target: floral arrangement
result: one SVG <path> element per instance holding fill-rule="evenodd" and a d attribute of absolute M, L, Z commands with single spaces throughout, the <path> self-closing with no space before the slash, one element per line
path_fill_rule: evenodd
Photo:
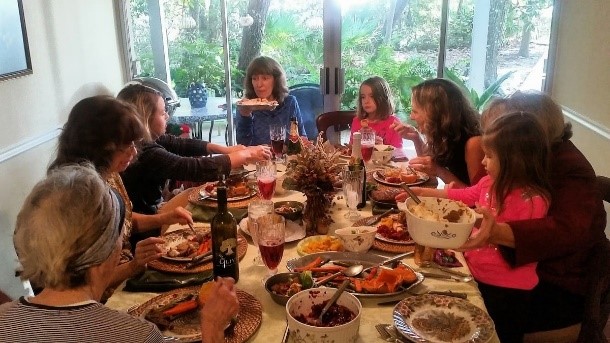
<path fill-rule="evenodd" d="M 328 229 L 328 225 L 332 222 L 328 212 L 334 196 L 335 186 L 342 167 L 337 163 L 341 152 L 332 148 L 328 149 L 319 135 L 314 144 L 301 140 L 301 152 L 295 156 L 297 157 L 288 163 L 286 176 L 282 186 L 286 189 L 295 190 L 304 193 L 307 199 L 303 213 L 308 235 L 313 234 L 325 234 Z"/>

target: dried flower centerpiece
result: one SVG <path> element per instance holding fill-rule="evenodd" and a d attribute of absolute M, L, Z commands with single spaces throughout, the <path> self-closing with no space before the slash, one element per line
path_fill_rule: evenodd
<path fill-rule="evenodd" d="M 334 149 L 326 149 L 326 145 L 322 141 L 321 136 L 318 136 L 314 145 L 308 142 L 300 141 L 301 147 L 301 152 L 293 159 L 288 162 L 287 171 L 283 186 L 285 189 L 296 190 L 304 193 L 307 199 L 303 212 L 303 218 L 305 223 L 307 235 L 322 234 L 326 234 L 332 220 L 330 217 L 329 212 L 334 196 L 336 182 L 341 169 L 338 163 L 340 152 Z"/>

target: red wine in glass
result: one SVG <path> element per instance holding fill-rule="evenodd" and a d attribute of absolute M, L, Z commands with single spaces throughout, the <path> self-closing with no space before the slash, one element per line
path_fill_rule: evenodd
<path fill-rule="evenodd" d="M 283 155 L 284 141 L 283 139 L 272 139 L 271 144 L 274 155 L 276 159 L 281 159 L 282 155 Z"/>
<path fill-rule="evenodd" d="M 257 183 L 260 197 L 266 200 L 271 200 L 273 196 L 276 184 L 276 178 L 274 177 L 260 177 L 257 179 Z"/>
<path fill-rule="evenodd" d="M 264 264 L 271 270 L 275 270 L 278 266 L 281 261 L 283 255 L 284 247 L 284 241 L 264 240 L 259 240 L 259 248 Z"/>
<path fill-rule="evenodd" d="M 361 151 L 363 160 L 366 162 L 367 162 L 371 159 L 374 146 L 370 145 L 372 146 L 361 146 Z"/>

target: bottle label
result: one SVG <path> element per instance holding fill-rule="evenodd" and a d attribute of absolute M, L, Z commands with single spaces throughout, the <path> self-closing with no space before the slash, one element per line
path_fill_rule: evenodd
<path fill-rule="evenodd" d="M 234 265 L 236 260 L 237 242 L 236 238 L 228 238 L 230 239 L 223 240 L 220 249 L 221 254 L 219 254 L 217 264 L 225 268 Z"/>

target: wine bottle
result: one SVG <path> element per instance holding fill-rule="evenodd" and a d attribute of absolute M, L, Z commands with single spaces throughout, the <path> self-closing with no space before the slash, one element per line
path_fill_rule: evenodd
<path fill-rule="evenodd" d="M 237 224 L 233 216 L 227 209 L 227 188 L 223 178 L 219 182 L 217 188 L 217 198 L 218 210 L 211 222 L 212 247 L 213 261 L 213 273 L 215 277 L 232 277 L 237 282 L 239 278 L 239 272 L 237 246 Z"/>
<path fill-rule="evenodd" d="M 354 132 L 352 138 L 352 150 L 350 160 L 348 166 L 349 170 L 362 170 L 363 175 L 363 179 L 360 198 L 357 207 L 359 209 L 363 208 L 366 204 L 366 170 L 364 161 L 362 157 L 361 146 L 361 132 Z"/>
<path fill-rule="evenodd" d="M 293 160 L 300 153 L 302 149 L 300 139 L 297 120 L 295 116 L 291 116 L 290 122 L 290 129 L 288 137 L 287 146 L 287 151 L 286 153 L 287 157 L 287 161 Z"/>

